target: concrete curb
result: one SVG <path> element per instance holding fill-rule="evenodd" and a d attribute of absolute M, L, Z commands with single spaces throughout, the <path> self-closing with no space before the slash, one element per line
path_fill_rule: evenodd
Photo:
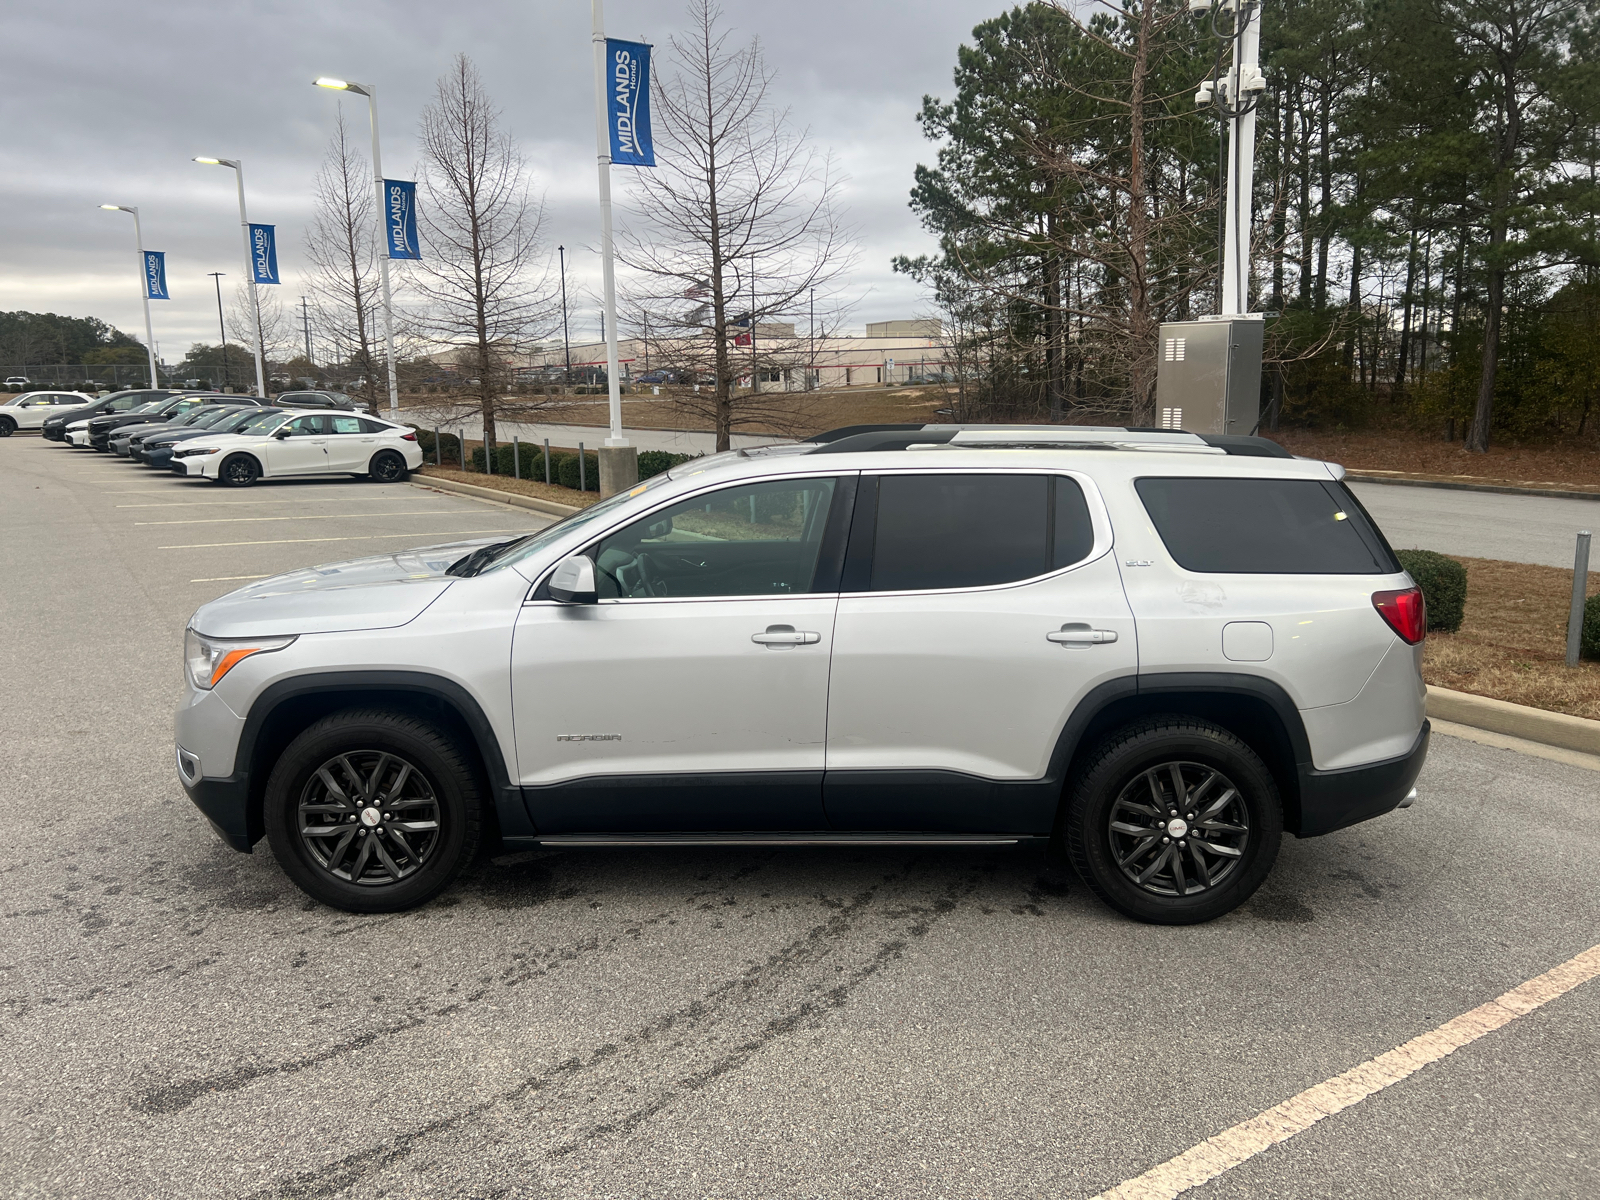
<path fill-rule="evenodd" d="M 1357 482 L 1478 492 L 1555 498 L 1600 501 L 1600 492 L 1590 492 L 1550 488 L 1535 488 L 1504 485 L 1475 484 L 1441 480 L 1427 480 L 1397 477 L 1354 470 L 1347 470 L 1345 479 Z"/>
<path fill-rule="evenodd" d="M 1600 755 L 1600 722 L 1437 687 L 1427 687 L 1427 716 L 1509 736 L 1592 755 Z"/>
<path fill-rule="evenodd" d="M 431 476 L 413 474 L 410 479 L 412 485 L 485 499 L 531 510 L 547 515 L 562 517 L 571 515 L 582 510 L 578 507 L 526 496 L 518 493 L 463 483 L 453 480 Z"/>

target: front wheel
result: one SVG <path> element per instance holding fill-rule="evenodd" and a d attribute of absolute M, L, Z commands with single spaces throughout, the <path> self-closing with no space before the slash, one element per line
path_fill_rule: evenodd
<path fill-rule="evenodd" d="M 369 476 L 373 481 L 385 483 L 395 483 L 404 481 L 409 473 L 403 457 L 399 453 L 385 450 L 375 455 L 369 465 Z"/>
<path fill-rule="evenodd" d="M 1146 718 L 1113 733 L 1095 751 L 1068 798 L 1063 825 L 1064 844 L 1079 874 L 1103 901 L 1126 915 L 1151 923 L 1176 925 L 1206 922 L 1230 911 L 1252 896 L 1274 864 L 1282 836 L 1282 809 L 1276 783 L 1260 757 L 1239 738 L 1217 725 L 1187 716 Z"/>
<path fill-rule="evenodd" d="M 261 476 L 261 466 L 253 456 L 246 454 L 237 454 L 223 461 L 218 474 L 218 481 L 225 486 L 236 487 L 248 487 L 257 482 Z"/>
<path fill-rule="evenodd" d="M 449 884 L 470 860 L 478 847 L 483 807 L 474 772 L 455 741 L 420 719 L 387 710 L 350 710 L 326 716 L 299 735 L 282 754 L 267 782 L 264 811 L 267 836 L 277 861 L 300 888 L 321 902 L 352 912 L 395 912 L 424 903 Z"/>
<path fill-rule="evenodd" d="M 0 438 L 9 437 L 14 433 L 17 427 L 14 419 L 8 416 L 0 416 Z"/>

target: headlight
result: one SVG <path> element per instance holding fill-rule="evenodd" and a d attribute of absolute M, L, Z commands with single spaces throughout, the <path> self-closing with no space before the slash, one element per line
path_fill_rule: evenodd
<path fill-rule="evenodd" d="M 199 634 L 191 628 L 186 630 L 185 645 L 185 663 L 189 680 L 196 689 L 207 690 L 213 687 L 240 661 L 255 654 L 280 650 L 297 640 L 294 636 L 270 638 L 242 639 L 214 639 Z"/>
<path fill-rule="evenodd" d="M 188 447 L 174 450 L 174 457 L 183 457 L 212 454 L 217 452 L 218 448 L 212 447 Z"/>

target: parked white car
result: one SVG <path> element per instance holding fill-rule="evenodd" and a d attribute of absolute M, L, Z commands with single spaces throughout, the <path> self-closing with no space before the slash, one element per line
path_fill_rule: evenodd
<path fill-rule="evenodd" d="M 176 474 L 213 480 L 229 486 L 247 487 L 264 478 L 338 474 L 367 476 L 381 482 L 399 482 L 423 463 L 423 455 L 413 428 L 362 414 L 326 412 L 290 412 L 247 433 L 200 438 L 175 450 L 171 468 Z"/>
<path fill-rule="evenodd" d="M 18 431 L 40 429 L 47 418 L 60 413 L 64 409 L 92 404 L 96 397 L 84 393 L 64 391 L 34 391 L 19 394 L 0 404 L 0 437 L 7 437 Z"/>
<path fill-rule="evenodd" d="M 1429 745 L 1421 664 L 1426 617 L 1422 594 L 1332 464 L 1295 458 L 1265 439 L 1114 429 L 932 426 L 847 428 L 804 443 L 697 458 L 528 536 L 382 555 L 261 580 L 199 608 L 187 629 L 187 692 L 176 721 L 181 783 L 231 846 L 247 852 L 263 835 L 294 882 L 320 901 L 355 911 L 396 911 L 437 895 L 491 835 L 509 848 L 639 845 L 1051 845 L 1115 909 L 1145 921 L 1185 925 L 1221 915 L 1247 899 L 1269 872 L 1285 832 L 1309 839 L 1408 806 Z"/>

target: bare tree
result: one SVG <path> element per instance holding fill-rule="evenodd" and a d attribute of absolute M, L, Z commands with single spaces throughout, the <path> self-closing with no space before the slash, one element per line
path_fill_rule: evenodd
<path fill-rule="evenodd" d="M 273 285 L 256 285 L 260 310 L 260 347 L 264 372 L 270 374 L 270 362 L 274 359 L 283 359 L 294 350 L 294 330 L 286 313 L 277 287 Z M 226 325 L 230 338 L 248 348 L 256 345 L 258 331 L 248 282 L 241 282 L 236 285 L 233 297 L 227 308 Z"/>
<path fill-rule="evenodd" d="M 837 212 L 841 181 L 828 155 L 809 147 L 807 131 L 792 129 L 786 111 L 773 108 L 767 96 L 773 73 L 766 67 L 758 40 L 730 49 L 721 11 L 711 0 L 690 0 L 689 32 L 668 42 L 674 73 L 655 77 L 653 104 L 657 168 L 637 171 L 628 190 L 631 213 L 619 239 L 619 258 L 636 273 L 629 297 L 630 314 L 659 364 L 714 383 L 710 391 L 682 393 L 676 402 L 714 427 L 719 451 L 729 449 L 733 429 L 755 425 L 780 427 L 795 416 L 792 400 L 760 391 L 762 376 L 792 370 L 806 343 L 779 336 L 764 343 L 763 329 L 808 312 L 813 291 L 832 325 L 840 318 L 834 286 L 855 258 L 854 233 Z M 741 394 L 735 383 L 748 372 L 752 387 Z"/>
<path fill-rule="evenodd" d="M 359 399 L 374 412 L 384 398 L 374 344 L 374 324 L 377 300 L 376 267 L 373 228 L 373 189 L 367 160 L 350 143 L 341 105 L 336 128 L 314 182 L 315 208 L 304 246 L 311 266 L 309 281 L 315 299 L 319 325 L 342 364 L 360 372 Z"/>
<path fill-rule="evenodd" d="M 543 406 L 537 399 L 508 399 L 515 355 L 550 323 L 553 291 L 541 241 L 542 205 L 530 198 L 526 166 L 512 136 L 501 127 L 501 113 L 494 108 L 469 57 L 458 53 L 450 71 L 438 80 L 434 99 L 423 112 L 420 134 L 423 156 L 418 179 L 424 202 L 418 205 L 425 254 L 411 282 L 425 304 L 418 321 L 428 337 L 452 356 L 465 382 L 457 386 L 456 403 L 469 402 L 481 417 L 486 448 L 496 444 L 496 416 L 517 417 Z"/>

